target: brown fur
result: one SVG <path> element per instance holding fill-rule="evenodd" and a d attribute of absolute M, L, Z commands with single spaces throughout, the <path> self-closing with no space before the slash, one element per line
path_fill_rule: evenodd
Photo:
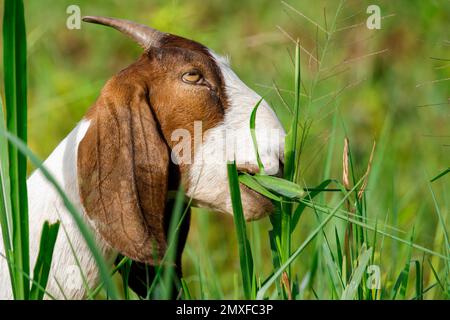
<path fill-rule="evenodd" d="M 86 115 L 86 119 L 90 120 L 90 126 L 78 149 L 78 176 L 81 199 L 86 212 L 106 241 L 119 252 L 137 261 L 155 263 L 153 258 L 156 254 L 159 259 L 163 256 L 167 245 L 163 222 L 168 184 L 169 152 L 172 147 L 171 136 L 173 130 L 180 128 L 189 130 L 193 139 L 194 121 L 201 120 L 204 132 L 222 122 L 227 103 L 221 71 L 204 47 L 194 42 L 174 36 L 168 36 L 160 48 L 153 48 L 146 52 L 134 63 L 109 80 L 103 89 L 99 98 Z M 204 85 L 195 85 L 184 83 L 181 79 L 182 75 L 193 69 L 199 70 L 205 79 Z M 180 169 L 182 182 L 186 187 L 188 165 L 182 165 Z"/>

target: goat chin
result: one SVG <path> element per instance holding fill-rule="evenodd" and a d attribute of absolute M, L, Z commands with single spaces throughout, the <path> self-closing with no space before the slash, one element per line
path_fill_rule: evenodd
<path fill-rule="evenodd" d="M 86 297 L 87 290 L 86 285 L 92 289 L 99 283 L 99 276 L 96 264 L 84 240 L 70 214 L 66 209 L 59 196 L 52 186 L 48 182 L 38 169 L 27 179 L 29 213 L 30 271 L 34 268 L 38 253 L 42 226 L 45 221 L 53 222 L 60 221 L 61 225 L 54 251 L 52 264 L 48 281 L 47 290 L 51 297 L 46 294 L 45 298 L 68 299 L 82 299 Z M 76 164 L 78 144 L 81 140 L 89 127 L 89 121 L 81 121 L 73 130 L 57 147 L 43 164 L 52 173 L 87 223 L 90 223 L 83 210 L 78 193 Z M 0 259 L 0 299 L 12 299 L 8 268 L 4 254 L 3 242 L 0 240 L 0 251 L 2 255 Z M 112 263 L 118 254 L 94 233 L 96 242 L 104 257 Z M 83 270 L 84 281 L 79 268 Z"/>

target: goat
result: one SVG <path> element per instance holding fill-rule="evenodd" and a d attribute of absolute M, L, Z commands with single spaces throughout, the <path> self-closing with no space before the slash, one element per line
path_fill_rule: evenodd
<path fill-rule="evenodd" d="M 96 101 L 78 124 L 47 158 L 44 165 L 55 177 L 94 233 L 96 243 L 106 261 L 112 265 L 119 254 L 151 266 L 157 264 L 165 252 L 167 245 L 166 232 L 170 211 L 167 201 L 169 189 L 177 189 L 181 183 L 187 196 L 192 198 L 196 206 L 206 207 L 218 212 L 232 213 L 226 166 L 228 158 L 217 156 L 224 153 L 224 149 L 239 144 L 233 154 L 239 170 L 254 173 L 259 172 L 249 125 L 249 119 L 255 105 L 262 98 L 243 83 L 232 70 L 228 60 L 197 42 L 126 20 L 102 17 L 86 16 L 83 21 L 113 27 L 138 43 L 145 50 L 138 60 L 108 80 Z M 95 262 L 84 240 L 55 190 L 46 180 L 40 171 L 36 170 L 27 180 L 29 199 L 30 251 L 31 267 L 36 261 L 41 228 L 44 222 L 60 221 L 64 231 L 59 233 L 55 248 L 46 292 L 59 299 L 86 299 L 86 285 L 91 288 L 99 284 L 99 273 Z M 256 115 L 256 134 L 260 156 L 266 173 L 277 174 L 283 162 L 285 132 L 275 114 L 263 99 Z M 241 184 L 242 201 L 246 220 L 258 219 L 274 211 L 270 200 Z M 0 257 L 0 299 L 12 299 L 6 260 Z M 187 222 L 180 242 L 177 260 L 177 272 L 181 272 L 181 255 L 189 226 Z M 177 144 L 184 133 L 195 148 L 178 152 Z M 205 133 L 198 139 L 198 122 Z M 81 278 L 78 266 L 82 269 L 86 279 Z M 268 132 L 275 132 L 276 139 L 269 137 Z M 186 155 L 193 161 L 182 161 Z M 0 252 L 4 251 L 0 240 Z"/>

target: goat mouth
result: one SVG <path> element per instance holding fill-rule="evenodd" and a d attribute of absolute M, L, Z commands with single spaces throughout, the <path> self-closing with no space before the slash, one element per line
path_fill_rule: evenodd
<path fill-rule="evenodd" d="M 243 206 L 245 219 L 248 221 L 258 220 L 270 214 L 274 211 L 274 207 L 271 200 L 260 193 L 250 188 L 243 183 L 239 183 L 240 188 L 241 192 L 242 204 Z M 247 174 L 253 175 L 256 173 L 248 173 Z"/>
<path fill-rule="evenodd" d="M 241 193 L 242 201 L 244 209 L 244 214 L 247 221 L 256 220 L 260 219 L 264 217 L 273 213 L 275 208 L 271 200 L 262 194 L 239 182 Z M 253 176 L 260 174 L 259 166 L 252 164 L 245 164 L 237 167 L 238 173 L 243 174 L 247 174 Z M 279 161 L 279 166 L 277 171 L 270 174 L 271 176 L 275 176 L 281 178 L 283 177 L 284 169 L 284 165 L 283 161 Z"/>
<path fill-rule="evenodd" d="M 250 175 L 254 175 L 259 173 L 260 171 L 259 167 L 257 165 L 245 163 L 246 164 L 237 165 L 237 169 L 238 173 L 245 173 Z"/>

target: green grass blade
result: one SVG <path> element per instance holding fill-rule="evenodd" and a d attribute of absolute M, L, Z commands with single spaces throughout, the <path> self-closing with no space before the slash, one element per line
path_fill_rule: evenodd
<path fill-rule="evenodd" d="M 431 178 L 430 182 L 433 182 L 439 179 L 445 175 L 449 173 L 450 173 L 450 167 L 448 168 L 436 176 L 432 179 Z"/>
<path fill-rule="evenodd" d="M 445 292 L 445 288 L 443 283 L 440 278 L 435 268 L 432 263 L 431 259 L 427 259 L 433 274 L 434 278 L 436 279 L 437 283 L 443 292 Z"/>
<path fill-rule="evenodd" d="M 264 187 L 272 191 L 285 197 L 291 199 L 299 198 L 304 197 L 305 193 L 304 189 L 297 184 L 277 177 L 264 175 L 258 175 L 253 176 L 253 179 Z"/>
<path fill-rule="evenodd" d="M 410 246 L 408 251 L 407 262 L 406 262 L 404 267 L 398 277 L 396 281 L 392 291 L 391 298 L 393 300 L 395 300 L 398 294 L 400 294 L 400 299 L 404 299 L 406 294 L 406 291 L 408 283 L 409 274 L 411 262 L 412 246 Z M 410 240 L 411 244 L 413 240 L 413 235 L 411 237 L 411 242 Z M 414 235 L 414 230 L 413 233 Z"/>
<path fill-rule="evenodd" d="M 46 221 L 43 226 L 41 235 L 39 251 L 34 269 L 33 278 L 33 284 L 31 288 L 30 295 L 30 299 L 35 300 L 43 300 L 45 291 L 41 288 L 46 288 L 52 260 L 54 248 L 56 242 L 60 224 L 59 222 L 53 223 L 55 224 L 50 224 Z"/>
<path fill-rule="evenodd" d="M 243 209 L 241 199 L 238 176 L 235 162 L 227 164 L 228 177 L 230 192 L 233 210 L 234 220 L 238 242 L 240 260 L 241 272 L 245 297 L 247 299 L 251 299 L 255 297 L 254 292 L 255 294 L 256 279 L 253 268 L 253 262 L 251 250 L 247 234 Z"/>
<path fill-rule="evenodd" d="M 323 256 L 326 268 L 326 271 L 327 269 L 330 280 L 330 286 L 332 287 L 332 291 L 339 296 L 341 293 L 343 289 L 343 284 L 340 273 L 341 273 L 340 268 L 340 267 L 336 262 L 331 252 L 329 247 L 324 243 L 323 242 L 322 247 Z"/>
<path fill-rule="evenodd" d="M 287 134 L 285 140 L 284 165 L 284 177 L 287 181 L 294 182 L 296 178 L 296 174 L 298 170 L 297 166 L 300 152 L 297 150 L 298 146 L 298 136 L 300 96 L 300 48 L 299 43 L 296 44 L 295 69 L 295 92 L 294 115 L 289 132 Z M 276 238 L 280 239 L 280 248 L 279 257 L 281 258 L 281 262 L 285 262 L 291 254 L 291 217 L 293 208 L 292 204 L 286 203 L 281 203 L 281 224 L 278 230 L 274 228 L 274 234 Z M 289 266 L 287 272 L 287 277 L 290 282 L 291 271 Z M 296 194 L 299 196 L 303 195 L 303 191 Z M 270 186 L 262 184 L 264 186 L 270 188 Z M 279 184 L 272 184 L 272 186 L 276 186 Z"/>
<path fill-rule="evenodd" d="M 8 170 L 9 166 L 8 153 L 8 144 L 7 140 L 4 136 L 0 136 L 0 203 L 2 204 L 0 207 L 0 227 L 2 228 L 2 232 L 5 250 L 10 252 L 12 244 L 12 229 L 11 222 L 12 224 L 11 206 L 9 194 L 10 194 L 9 179 L 9 174 Z M 2 100 L 0 96 L 0 130 L 6 131 L 6 128 L 4 120 L 5 119 L 3 110 Z"/>
<path fill-rule="evenodd" d="M 361 251 L 361 253 L 358 258 L 358 267 L 354 271 L 350 279 L 349 283 L 346 287 L 341 297 L 341 300 L 353 300 L 357 294 L 358 288 L 362 280 L 368 264 L 372 255 L 372 248 L 366 249 L 364 244 Z"/>
<path fill-rule="evenodd" d="M 64 192 L 62 188 L 56 180 L 39 159 L 34 154 L 20 139 L 8 132 L 0 131 L 0 135 L 4 136 L 17 147 L 20 152 L 27 156 L 33 165 L 38 168 L 50 184 L 52 184 L 56 191 L 63 201 L 65 207 L 71 215 L 91 252 L 99 269 L 101 279 L 105 284 L 109 294 L 112 299 L 117 299 L 118 297 L 117 289 L 109 275 L 109 271 L 100 251 L 97 247 L 91 231 L 84 222 L 82 217 L 76 208 Z"/>
<path fill-rule="evenodd" d="M 258 165 L 260 173 L 263 174 L 264 172 L 264 166 L 261 160 L 258 149 L 256 134 L 256 115 L 258 108 L 263 100 L 263 98 L 261 98 L 256 104 L 251 114 L 250 121 L 250 130 L 254 148 L 255 150 Z"/>
<path fill-rule="evenodd" d="M 284 178 L 290 181 L 293 181 L 295 177 L 295 173 L 296 169 L 295 166 L 297 162 L 297 151 L 298 129 L 299 121 L 300 89 L 300 48 L 298 43 L 297 43 L 295 52 L 296 56 L 295 63 L 295 95 L 294 112 L 294 116 L 291 124 L 290 129 L 286 136 L 285 141 L 285 157 Z"/>
<path fill-rule="evenodd" d="M 181 284 L 183 292 L 183 296 L 184 300 L 192 300 L 192 296 L 189 289 L 187 284 L 184 278 L 183 278 L 179 281 L 181 281 Z"/>
<path fill-rule="evenodd" d="M 340 268 L 342 268 L 343 258 L 341 243 L 336 226 L 334 230 L 335 232 L 335 237 L 337 252 L 337 263 Z"/>
<path fill-rule="evenodd" d="M 147 297 L 150 297 L 157 285 L 160 284 L 164 287 L 164 282 L 161 282 L 160 279 L 164 270 L 161 266 L 156 268 L 156 273 L 154 277 L 150 286 L 147 290 Z M 178 233 L 187 214 L 190 209 L 193 198 L 190 197 L 184 211 L 181 216 L 178 220 L 178 225 L 177 223 L 175 227 L 175 231 L 178 235 Z M 176 245 L 176 242 L 170 242 L 169 240 L 168 246 L 160 264 L 162 265 L 166 264 L 166 261 L 168 258 L 173 246 Z M 154 252 L 154 259 L 158 261 L 157 253 L 158 252 Z M 180 196 L 178 190 L 175 199 Z"/>
<path fill-rule="evenodd" d="M 203 274 L 200 263 L 199 263 L 197 267 L 197 273 L 199 277 L 199 282 L 200 298 L 201 300 L 205 300 L 206 296 L 205 291 L 204 281 L 203 278 Z"/>
<path fill-rule="evenodd" d="M 448 232 L 447 230 L 445 221 L 438 204 L 433 190 L 430 183 L 428 185 L 431 193 L 436 212 L 438 216 L 440 226 L 441 226 L 444 237 L 445 243 L 445 250 L 444 254 L 450 259 L 450 242 Z M 447 260 L 445 265 L 446 267 L 447 276 L 450 275 L 450 262 Z"/>
<path fill-rule="evenodd" d="M 423 300 L 423 273 L 422 273 L 420 261 L 416 260 L 412 261 L 414 262 L 416 274 L 415 282 L 416 290 L 416 299 L 419 300 Z"/>
<path fill-rule="evenodd" d="M 408 261 L 405 265 L 398 277 L 396 281 L 392 291 L 391 298 L 393 300 L 395 300 L 399 292 L 401 293 L 405 293 L 408 280 L 409 271 L 410 267 L 410 262 Z"/>
<path fill-rule="evenodd" d="M 177 227 L 181 222 L 183 216 L 184 208 L 184 192 L 181 185 L 176 195 L 175 204 L 173 208 L 172 213 L 168 234 L 168 244 L 167 251 L 164 258 L 166 264 L 164 272 L 162 276 L 163 285 L 166 289 L 163 295 L 163 299 L 170 299 L 172 296 L 172 292 L 174 280 L 175 272 L 175 261 L 177 252 L 178 244 L 179 233 Z"/>
<path fill-rule="evenodd" d="M 26 143 L 27 139 L 27 105 L 26 36 L 23 0 L 5 0 L 4 5 L 3 30 L 3 56 L 7 130 L 17 136 Z M 9 143 L 8 148 L 11 204 L 13 220 L 13 246 L 14 264 L 24 273 L 15 275 L 15 287 L 14 294 L 17 299 L 28 299 L 30 287 L 29 279 L 22 274 L 29 274 L 28 208 L 26 183 L 27 165 L 25 156 L 19 153 L 17 149 L 13 144 Z"/>
<path fill-rule="evenodd" d="M 334 160 L 333 157 L 333 153 L 335 148 L 336 140 L 336 131 L 338 115 L 338 112 L 335 112 L 333 117 L 332 128 L 330 134 L 330 138 L 328 144 L 328 148 L 325 161 L 323 173 L 323 179 L 328 179 L 331 175 L 331 167 Z"/>
<path fill-rule="evenodd" d="M 271 252 L 272 260 L 272 264 L 274 268 L 279 268 L 281 265 L 281 261 L 279 244 L 280 243 L 276 240 L 280 238 L 276 236 L 275 231 L 280 229 L 279 224 L 281 224 L 280 217 L 280 213 L 273 213 L 270 218 L 273 226 L 273 229 L 268 232 L 269 236 L 269 240 Z M 283 291 L 281 287 L 281 283 L 277 281 L 276 284 L 276 288 L 278 296 L 282 297 Z"/>
<path fill-rule="evenodd" d="M 122 271 L 121 272 L 122 278 L 122 282 L 124 297 L 125 300 L 130 300 L 130 296 L 129 279 L 129 275 L 131 270 L 132 262 L 132 261 L 127 259 L 125 263 L 120 267 Z"/>
<path fill-rule="evenodd" d="M 111 277 L 115 275 L 119 270 L 120 269 L 127 265 L 132 263 L 132 259 L 131 261 L 128 257 L 123 257 L 120 261 L 111 272 Z M 91 292 L 89 298 L 93 299 L 99 294 L 103 287 L 103 283 L 101 283 Z"/>
<path fill-rule="evenodd" d="M 299 118 L 300 98 L 301 77 L 300 60 L 300 47 L 298 42 L 296 46 L 295 57 L 295 94 L 294 115 L 289 132 L 286 136 L 285 141 L 285 157 L 284 178 L 290 181 L 294 181 L 296 174 L 297 169 L 296 166 L 298 154 L 297 151 L 297 142 Z"/>
<path fill-rule="evenodd" d="M 154 277 L 150 286 L 147 291 L 147 297 L 150 297 L 153 292 L 153 291 L 157 286 L 159 284 L 164 285 L 164 282 L 161 282 L 160 279 L 165 268 L 159 267 L 157 268 L 156 269 L 156 273 Z M 179 221 L 177 225 L 174 227 L 176 227 L 175 231 L 178 235 L 178 233 L 185 218 L 190 208 L 193 199 L 191 196 L 182 215 L 178 220 Z M 163 257 L 160 264 L 162 265 L 166 264 L 166 261 L 172 249 L 170 248 L 175 245 L 176 245 L 176 242 L 169 242 L 168 245 L 168 249 L 167 247 L 166 252 Z M 156 251 L 154 259 L 158 261 L 157 253 Z M 179 193 L 177 192 L 176 199 L 179 195 Z"/>
<path fill-rule="evenodd" d="M 239 175 L 239 182 L 243 184 L 257 192 L 270 199 L 276 201 L 281 202 L 282 198 L 272 193 L 256 181 L 253 176 L 252 176 L 248 174 L 241 174 L 243 175 Z"/>
<path fill-rule="evenodd" d="M 86 275 L 84 270 L 82 269 L 80 260 L 75 249 L 74 245 L 64 224 L 61 224 L 62 229 L 67 240 L 68 246 L 69 244 L 70 251 L 75 261 L 75 265 L 80 273 L 80 276 L 83 284 L 83 288 L 85 289 L 87 293 L 86 295 L 87 299 L 93 299 L 92 292 L 91 288 L 89 287 Z M 59 288 L 63 296 L 66 297 L 65 291 L 64 293 L 62 288 L 63 287 Z"/>
<path fill-rule="evenodd" d="M 3 243 L 5 250 L 5 257 L 8 263 L 9 272 L 11 281 L 11 288 L 15 297 L 15 293 L 14 270 L 11 263 L 13 262 L 12 247 L 13 241 L 12 237 L 13 229 L 12 225 L 13 221 L 10 198 L 9 162 L 8 155 L 8 141 L 4 136 L 0 136 L 0 226 L 3 239 L 0 239 Z M 2 99 L 0 96 L 0 130 L 6 131 L 5 120 L 2 103 Z"/>

